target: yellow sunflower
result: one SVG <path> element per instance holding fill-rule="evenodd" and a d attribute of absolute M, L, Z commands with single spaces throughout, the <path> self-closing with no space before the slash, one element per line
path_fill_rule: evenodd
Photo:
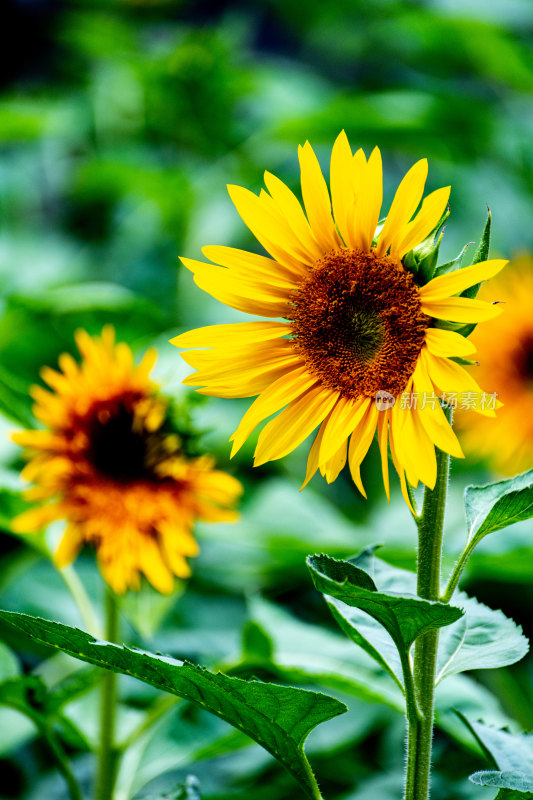
<path fill-rule="evenodd" d="M 115 344 L 114 329 L 107 325 L 99 338 L 78 330 L 76 340 L 82 359 L 79 365 L 69 353 L 59 356 L 59 372 L 45 367 L 41 374 L 51 391 L 35 385 L 32 390 L 35 416 L 46 428 L 15 433 L 13 439 L 28 450 L 28 462 L 21 475 L 35 485 L 27 491 L 27 499 L 47 502 L 20 515 L 12 522 L 15 532 L 32 532 L 59 518 L 68 523 L 54 558 L 58 568 L 72 562 L 85 542 L 96 548 L 100 568 L 106 581 L 118 594 L 139 587 L 141 571 L 158 591 L 168 593 L 173 589 L 174 575 L 184 579 L 191 574 L 186 558 L 199 552 L 192 531 L 195 520 L 226 521 L 237 518 L 231 507 L 241 492 L 241 484 L 228 474 L 214 470 L 211 457 L 188 458 L 181 450 L 179 437 L 169 428 L 166 402 L 149 376 L 157 354 L 151 349 L 136 367 L 129 347 L 124 343 Z"/>
<path fill-rule="evenodd" d="M 367 159 L 362 149 L 353 154 L 344 131 L 333 145 L 330 172 L 331 196 L 314 151 L 308 143 L 298 149 L 304 211 L 298 199 L 282 181 L 266 171 L 265 188 L 258 196 L 239 186 L 227 187 L 238 212 L 270 257 L 221 246 L 206 246 L 202 251 L 213 264 L 182 258 L 198 286 L 220 301 L 236 309 L 271 320 L 212 326 L 188 332 L 171 341 L 181 348 L 197 348 L 181 355 L 197 371 L 184 381 L 205 394 L 224 398 L 257 396 L 232 437 L 234 455 L 258 424 L 277 413 L 261 430 L 255 453 L 255 466 L 287 455 L 319 427 L 309 454 L 305 485 L 318 468 L 330 483 L 348 460 L 353 480 L 364 495 L 359 469 L 377 430 L 385 487 L 389 495 L 388 450 L 401 480 L 403 494 L 408 499 L 406 482 L 434 487 L 436 476 L 435 445 L 454 456 L 462 457 L 461 447 L 438 402 L 405 403 L 405 396 L 440 396 L 456 392 L 481 393 L 477 383 L 453 358 L 469 356 L 475 348 L 462 334 L 438 326 L 445 320 L 460 324 L 481 322 L 497 315 L 501 309 L 487 302 L 458 296 L 464 290 L 498 273 L 506 261 L 491 260 L 438 276 L 420 287 L 404 263 L 406 256 L 436 230 L 448 204 L 450 186 L 433 191 L 421 203 L 428 169 L 427 159 L 419 160 L 402 179 L 385 221 L 380 226 L 383 188 L 381 155 L 377 147 Z M 494 411 L 477 403 L 476 411 L 493 416 Z M 375 402 L 385 393 L 391 403 Z"/>
<path fill-rule="evenodd" d="M 487 457 L 494 468 L 503 474 L 511 475 L 531 468 L 533 461 L 533 257 L 523 256 L 513 261 L 505 280 L 497 279 L 491 287 L 492 292 L 502 301 L 507 312 L 492 324 L 489 331 L 478 326 L 472 335 L 473 342 L 477 347 L 480 364 L 475 368 L 480 378 L 503 402 L 504 406 L 498 414 L 496 420 L 487 425 L 486 420 L 464 413 L 457 415 L 466 450 L 474 454 Z M 486 293 L 483 286 L 481 297 Z"/>

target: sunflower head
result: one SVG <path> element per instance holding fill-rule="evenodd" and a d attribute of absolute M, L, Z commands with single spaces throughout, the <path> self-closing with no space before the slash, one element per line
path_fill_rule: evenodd
<path fill-rule="evenodd" d="M 498 277 L 491 288 L 491 293 L 501 301 L 507 313 L 502 314 L 489 329 L 481 325 L 472 333 L 472 341 L 477 346 L 479 365 L 476 369 L 485 385 L 502 400 L 504 405 L 496 419 L 487 424 L 487 420 L 460 408 L 457 419 L 466 450 L 476 456 L 485 457 L 496 471 L 507 476 L 529 469 L 533 459 L 533 339 L 533 257 L 527 253 L 512 260 L 504 280 Z M 487 297 L 487 287 L 481 287 L 480 297 Z"/>
<path fill-rule="evenodd" d="M 495 415 L 475 380 L 459 363 L 476 350 L 465 336 L 475 324 L 495 317 L 501 310 L 489 302 L 477 300 L 472 287 L 500 271 L 506 261 L 474 259 L 478 262 L 462 269 L 459 259 L 437 268 L 442 223 L 446 217 L 450 187 L 439 188 L 423 198 L 428 169 L 427 159 L 419 160 L 402 179 L 385 219 L 380 221 L 383 199 L 382 158 L 377 148 L 367 157 L 361 149 L 353 153 L 344 131 L 335 142 L 331 156 L 329 189 L 309 142 L 299 149 L 302 203 L 282 181 L 266 171 L 265 188 L 258 195 L 238 186 L 227 187 L 238 211 L 269 257 L 217 245 L 202 249 L 211 264 L 182 258 L 198 286 L 230 307 L 269 319 L 196 329 L 171 341 L 188 350 L 182 357 L 197 371 L 184 381 L 202 393 L 220 397 L 257 397 L 232 437 L 234 454 L 258 424 L 275 414 L 260 433 L 255 454 L 255 465 L 285 456 L 318 428 L 308 459 L 307 482 L 318 469 L 331 482 L 348 461 L 354 482 L 364 495 L 359 469 L 377 431 L 385 488 L 389 493 L 389 453 L 409 503 L 407 484 L 434 487 L 436 476 L 436 446 L 457 457 L 464 455 L 440 405 L 454 395 L 466 393 L 477 398 L 471 407 L 480 414 Z"/>
<path fill-rule="evenodd" d="M 39 501 L 39 505 L 15 518 L 12 528 L 18 532 L 36 531 L 56 519 L 66 519 L 66 528 L 54 559 L 59 568 L 71 562 L 84 544 L 95 546 L 102 575 L 117 593 L 138 588 L 142 572 L 158 591 L 171 592 L 174 576 L 186 578 L 191 574 L 186 558 L 197 554 L 198 546 L 192 534 L 195 519 L 226 521 L 237 517 L 232 508 L 242 489 L 237 479 L 215 469 L 210 456 L 192 457 L 184 451 L 180 437 L 170 426 L 168 404 L 149 376 L 157 355 L 150 349 L 137 367 L 128 345 L 116 342 L 113 329 L 107 326 L 100 337 L 91 337 L 84 331 L 77 331 L 76 340 L 82 359 L 78 364 L 70 354 L 60 355 L 58 371 L 44 367 L 42 377 L 50 389 L 35 386 L 32 390 L 35 417 L 43 424 L 42 429 L 15 433 L 13 439 L 26 448 L 28 462 L 21 475 L 34 484 L 26 493 L 29 500 Z"/>

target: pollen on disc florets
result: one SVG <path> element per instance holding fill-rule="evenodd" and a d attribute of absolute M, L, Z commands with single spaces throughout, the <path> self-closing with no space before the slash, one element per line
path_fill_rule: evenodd
<path fill-rule="evenodd" d="M 413 372 L 423 344 L 429 319 L 421 310 L 418 290 L 412 275 L 402 265 L 387 256 L 378 257 L 375 253 L 349 249 L 334 250 L 317 262 L 307 278 L 290 298 L 290 310 L 287 315 L 296 347 L 302 354 L 309 370 L 331 389 L 340 391 L 345 397 L 374 396 L 381 389 L 396 396 L 402 392 Z"/>

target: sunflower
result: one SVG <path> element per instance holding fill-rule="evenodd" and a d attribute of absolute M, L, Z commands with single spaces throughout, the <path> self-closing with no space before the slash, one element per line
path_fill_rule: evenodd
<path fill-rule="evenodd" d="M 241 492 L 241 483 L 227 474 L 213 469 L 213 460 L 208 456 L 188 458 L 182 450 L 179 437 L 169 427 L 167 403 L 149 377 L 157 354 L 150 349 L 139 365 L 135 366 L 130 348 L 124 343 L 115 344 L 114 329 L 107 325 L 99 337 L 91 337 L 84 331 L 76 332 L 76 342 L 82 358 L 80 365 L 68 353 L 59 357 L 59 372 L 45 367 L 40 374 L 51 390 L 33 386 L 34 414 L 46 429 L 17 432 L 12 438 L 28 450 L 28 462 L 21 475 L 35 485 L 26 492 L 27 499 L 46 502 L 18 516 L 13 522 L 15 532 L 33 532 L 60 518 L 68 523 L 53 559 L 60 568 L 71 562 L 85 543 L 95 547 L 103 577 L 117 593 L 139 588 L 141 571 L 156 589 L 166 594 L 173 589 L 174 575 L 184 579 L 191 574 L 186 558 L 199 552 L 192 531 L 195 520 L 226 521 L 237 518 L 231 507 Z"/>
<path fill-rule="evenodd" d="M 255 452 L 255 466 L 288 455 L 318 427 L 309 455 L 305 485 L 318 469 L 331 483 L 348 460 L 353 481 L 365 495 L 359 470 L 377 430 L 386 493 L 389 497 L 388 448 L 408 502 L 407 484 L 433 487 L 437 476 L 435 445 L 456 457 L 462 457 L 461 447 L 438 402 L 408 403 L 405 397 L 446 397 L 447 392 L 481 393 L 475 380 L 455 359 L 471 355 L 475 347 L 455 330 L 445 329 L 444 320 L 460 326 L 493 318 L 501 309 L 484 301 L 459 296 L 464 290 L 496 274 L 507 262 L 495 259 L 443 274 L 419 286 L 413 271 L 405 267 L 417 247 L 436 231 L 448 204 L 450 187 L 435 190 L 421 202 L 428 171 L 427 159 L 419 160 L 402 179 L 384 223 L 380 223 L 383 189 L 381 154 L 377 147 L 367 159 L 362 149 L 353 154 L 344 131 L 333 145 L 330 172 L 331 196 L 315 154 L 309 143 L 299 148 L 303 205 L 282 181 L 266 171 L 264 189 L 258 195 L 238 186 L 228 186 L 229 194 L 244 222 L 271 257 L 220 246 L 206 246 L 202 251 L 213 264 L 182 258 L 198 286 L 220 301 L 240 311 L 271 319 L 200 328 L 177 337 L 171 343 L 183 348 L 195 348 L 181 355 L 197 371 L 184 381 L 206 395 L 231 398 L 257 396 L 232 437 L 234 455 L 259 423 L 276 413 L 261 431 Z M 476 412 L 493 416 L 495 411 L 477 402 Z"/>
<path fill-rule="evenodd" d="M 505 281 L 498 279 L 494 282 L 493 290 L 508 312 L 495 320 L 489 332 L 478 326 L 472 335 L 472 340 L 477 347 L 480 364 L 476 370 L 481 379 L 504 404 L 495 421 L 488 425 L 484 419 L 464 413 L 458 414 L 458 421 L 467 452 L 487 457 L 495 470 L 503 474 L 511 475 L 531 468 L 533 460 L 533 318 L 531 310 L 533 305 L 533 257 L 525 255 L 514 260 Z M 486 293 L 483 286 L 481 297 Z"/>

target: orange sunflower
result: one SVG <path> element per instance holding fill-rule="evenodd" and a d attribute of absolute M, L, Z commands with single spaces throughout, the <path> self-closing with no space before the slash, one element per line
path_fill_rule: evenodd
<path fill-rule="evenodd" d="M 137 367 L 126 343 L 115 344 L 114 329 L 107 325 L 99 338 L 78 330 L 76 340 L 82 359 L 79 365 L 69 353 L 59 356 L 59 372 L 45 367 L 41 374 L 51 391 L 35 385 L 32 390 L 35 416 L 46 429 L 17 432 L 12 438 L 27 449 L 29 462 L 21 475 L 35 485 L 27 491 L 27 499 L 46 502 L 18 516 L 12 523 L 15 532 L 33 532 L 60 518 L 67 520 L 66 528 L 54 558 L 58 568 L 72 562 L 85 542 L 95 547 L 103 577 L 117 593 L 139 588 L 141 572 L 159 592 L 168 593 L 173 589 L 174 575 L 186 579 L 191 573 L 186 557 L 197 555 L 198 547 L 192 533 L 195 520 L 226 521 L 237 518 L 231 507 L 241 493 L 241 484 L 228 474 L 213 469 L 213 460 L 208 456 L 188 458 L 182 450 L 179 438 L 168 425 L 167 403 L 148 376 L 156 359 L 156 352 L 150 349 Z"/>
<path fill-rule="evenodd" d="M 389 449 L 408 503 L 407 483 L 433 487 L 436 479 L 436 447 L 462 458 L 461 447 L 438 402 L 406 403 L 406 397 L 446 397 L 447 393 L 482 393 L 474 378 L 456 361 L 475 352 L 472 343 L 442 320 L 462 326 L 487 320 L 500 313 L 500 308 L 487 302 L 459 296 L 464 290 L 498 273 L 507 262 L 495 259 L 435 277 L 421 286 L 406 264 L 416 246 L 429 244 L 446 210 L 451 187 L 437 189 L 422 200 L 428 169 L 427 159 L 417 162 L 402 179 L 384 223 L 380 224 L 383 189 L 381 154 L 377 147 L 367 159 L 362 149 L 353 154 L 344 131 L 333 144 L 330 172 L 331 196 L 314 151 L 308 143 L 298 149 L 304 211 L 298 199 L 282 181 L 266 171 L 265 188 L 258 196 L 244 188 L 229 185 L 230 196 L 245 223 L 271 257 L 220 246 L 203 247 L 204 254 L 213 264 L 182 258 L 198 286 L 220 301 L 236 309 L 271 319 L 201 328 L 176 337 L 171 343 L 184 348 L 197 348 L 181 355 L 197 371 L 184 381 L 204 394 L 221 397 L 249 397 L 258 395 L 232 437 L 234 455 L 258 424 L 277 413 L 261 431 L 255 452 L 255 466 L 287 455 L 319 427 L 309 454 L 305 484 L 318 469 L 331 483 L 348 460 L 354 482 L 364 495 L 360 474 L 361 465 L 377 430 L 385 487 L 389 495 L 388 457 Z M 475 411 L 493 416 L 495 411 L 477 402 Z M 375 402 L 385 395 L 390 403 Z"/>
<path fill-rule="evenodd" d="M 487 458 L 496 471 L 508 476 L 532 468 L 533 459 L 533 259 L 526 255 L 513 261 L 505 280 L 497 279 L 492 288 L 498 299 L 502 301 L 507 312 L 497 319 L 488 331 L 479 326 L 471 336 L 477 348 L 480 363 L 476 370 L 482 381 L 505 403 L 494 422 L 487 424 L 485 419 L 465 413 L 458 415 L 458 421 L 467 451 Z M 486 293 L 483 286 L 481 297 Z"/>

